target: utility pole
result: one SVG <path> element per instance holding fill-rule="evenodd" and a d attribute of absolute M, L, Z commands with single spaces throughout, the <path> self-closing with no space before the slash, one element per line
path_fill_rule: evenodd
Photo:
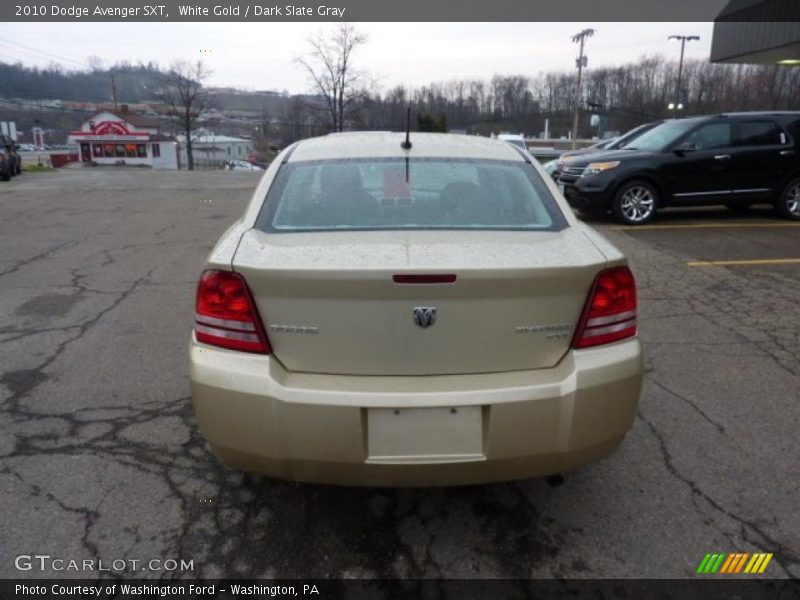
<path fill-rule="evenodd" d="M 110 75 L 111 81 L 111 86 L 112 98 L 114 106 L 114 109 L 116 112 L 117 108 L 117 94 L 115 82 L 115 76 L 113 73 Z"/>
<path fill-rule="evenodd" d="M 576 149 L 576 142 L 578 130 L 579 117 L 581 97 L 582 97 L 581 90 L 582 68 L 588 64 L 588 60 L 584 55 L 584 48 L 585 38 L 593 36 L 596 30 L 592 29 L 585 29 L 572 37 L 573 43 L 579 43 L 580 47 L 579 56 L 576 60 L 576 64 L 578 71 L 577 76 L 577 80 L 575 88 L 574 107 L 572 134 L 572 149 Z"/>
<path fill-rule="evenodd" d="M 699 41 L 700 37 L 695 35 L 686 36 L 684 35 L 670 35 L 667 40 L 676 40 L 681 42 L 681 48 L 678 72 L 675 95 L 675 100 L 671 107 L 673 111 L 673 118 L 677 118 L 677 111 L 683 107 L 680 101 L 681 95 L 681 90 L 682 70 L 684 58 L 685 43 L 688 41 Z"/>

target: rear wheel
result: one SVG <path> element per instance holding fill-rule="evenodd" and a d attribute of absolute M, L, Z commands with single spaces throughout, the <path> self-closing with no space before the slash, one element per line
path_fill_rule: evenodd
<path fill-rule="evenodd" d="M 1 172 L 0 173 L 0 180 L 5 181 L 9 181 L 11 178 L 11 167 L 9 166 Z"/>
<path fill-rule="evenodd" d="M 790 181 L 780 196 L 776 207 L 778 212 L 782 217 L 793 220 L 800 220 L 800 176 Z"/>
<path fill-rule="evenodd" d="M 658 204 L 658 193 L 655 187 L 647 181 L 635 180 L 622 185 L 616 194 L 612 203 L 612 212 L 616 220 L 621 223 L 631 225 L 637 225 L 647 223 L 654 218 Z"/>

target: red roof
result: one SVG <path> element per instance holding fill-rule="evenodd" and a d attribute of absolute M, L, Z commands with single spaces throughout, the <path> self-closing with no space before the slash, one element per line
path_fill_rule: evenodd
<path fill-rule="evenodd" d="M 106 111 L 122 119 L 138 128 L 161 128 L 161 123 L 149 117 L 129 112 L 124 112 Z"/>

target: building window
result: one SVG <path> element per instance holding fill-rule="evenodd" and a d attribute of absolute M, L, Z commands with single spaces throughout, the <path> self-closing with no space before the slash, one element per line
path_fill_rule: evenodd
<path fill-rule="evenodd" d="M 125 147 L 125 153 L 126 157 L 136 157 L 137 155 L 136 144 L 126 144 Z"/>
<path fill-rule="evenodd" d="M 144 144 L 137 144 L 137 156 L 140 158 L 146 158 L 147 156 L 147 146 Z"/>
<path fill-rule="evenodd" d="M 95 143 L 96 144 L 92 144 L 93 156 L 97 158 L 98 157 L 102 157 L 103 155 L 103 149 L 101 144 Z"/>
<path fill-rule="evenodd" d="M 153 144 L 152 145 L 152 156 L 155 158 L 160 157 L 160 144 L 156 143 L 155 143 Z"/>
<path fill-rule="evenodd" d="M 227 148 L 227 153 L 229 157 L 231 154 L 231 148 L 229 145 Z"/>
<path fill-rule="evenodd" d="M 104 157 L 110 157 L 110 158 L 114 157 L 114 145 L 112 144 L 104 144 L 103 147 L 103 151 Z"/>
<path fill-rule="evenodd" d="M 126 157 L 125 156 L 125 145 L 123 144 L 115 144 L 114 149 L 115 157 L 122 158 Z"/>

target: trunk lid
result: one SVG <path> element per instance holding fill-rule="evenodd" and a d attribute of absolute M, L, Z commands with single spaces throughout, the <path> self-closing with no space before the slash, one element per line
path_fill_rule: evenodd
<path fill-rule="evenodd" d="M 605 257 L 576 226 L 558 232 L 470 231 L 381 231 L 268 234 L 255 229 L 245 232 L 233 259 L 233 268 L 244 275 L 254 296 L 276 358 L 290 371 L 361 375 L 433 375 L 479 373 L 546 368 L 556 365 L 567 351 L 593 279 L 606 263 Z M 450 284 L 399 284 L 392 281 L 395 274 L 456 274 L 457 280 Z M 424 329 L 415 321 L 414 308 L 435 308 L 435 322 Z"/>

